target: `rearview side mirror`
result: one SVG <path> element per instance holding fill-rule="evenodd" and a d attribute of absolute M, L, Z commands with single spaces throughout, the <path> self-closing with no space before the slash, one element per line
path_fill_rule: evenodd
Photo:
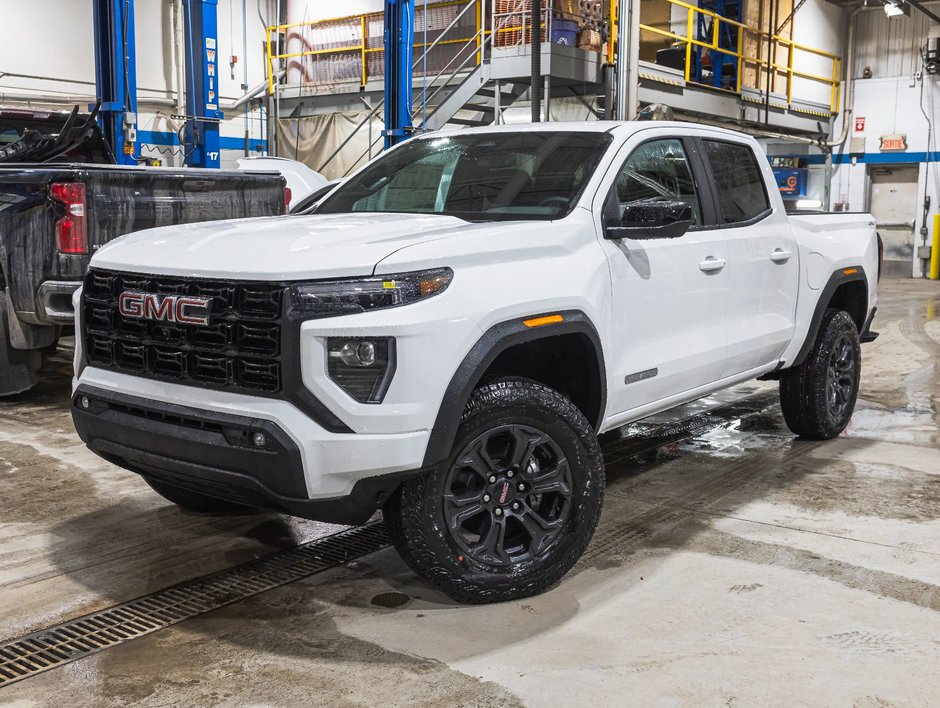
<path fill-rule="evenodd" d="M 679 201 L 657 201 L 641 201 L 628 204 L 619 223 L 609 223 L 605 229 L 605 238 L 615 240 L 626 238 L 636 240 L 671 238 L 682 237 L 692 225 L 692 208 L 690 204 Z"/>

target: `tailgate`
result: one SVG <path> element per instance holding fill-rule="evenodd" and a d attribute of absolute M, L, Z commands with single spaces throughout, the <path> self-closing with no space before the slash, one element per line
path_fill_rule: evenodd
<path fill-rule="evenodd" d="M 154 227 L 245 217 L 268 216 L 284 213 L 284 179 L 278 174 L 250 174 L 209 170 L 172 170 L 164 168 L 131 169 L 126 170 L 93 170 L 88 172 L 86 183 L 89 238 L 91 251 L 122 235 Z"/>
<path fill-rule="evenodd" d="M 69 290 L 79 283 L 95 250 L 119 236 L 153 227 L 235 218 L 278 215 L 284 212 L 284 180 L 279 174 L 229 172 L 216 170 L 106 166 L 70 164 L 45 166 L 27 165 L 4 165 L 0 170 L 0 265 L 12 303 L 22 319 L 39 324 L 68 321 L 71 313 Z M 84 213 L 88 246 L 87 253 L 60 254 L 56 234 L 56 223 L 65 216 L 65 206 L 50 197 L 50 185 L 57 182 L 82 183 L 85 189 Z"/>

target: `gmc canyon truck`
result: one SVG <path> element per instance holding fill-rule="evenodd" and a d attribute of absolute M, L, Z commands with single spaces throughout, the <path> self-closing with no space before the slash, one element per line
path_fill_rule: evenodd
<path fill-rule="evenodd" d="M 91 115 L 80 121 L 75 112 L 63 119 L 62 114 L 40 111 L 0 110 L 0 355 L 0 396 L 21 393 L 38 383 L 43 353 L 54 347 L 62 327 L 73 325 L 72 294 L 80 285 L 92 253 L 107 242 L 126 233 L 162 225 L 284 213 L 288 197 L 281 174 L 260 174 L 65 162 L 61 164 L 8 163 L 5 159 L 87 159 L 105 163 L 112 160 Z"/>
<path fill-rule="evenodd" d="M 606 476 L 597 434 L 753 378 L 778 378 L 783 415 L 794 434 L 829 439 L 845 429 L 855 406 L 860 374 L 860 341 L 872 340 L 879 258 L 874 222 L 867 214 L 787 216 L 767 161 L 755 140 L 734 132 L 684 123 L 597 123 L 486 127 L 417 137 L 377 158 L 329 194 L 310 216 L 242 220 L 148 230 L 124 237 L 97 251 L 76 301 L 78 340 L 72 411 L 77 430 L 91 451 L 138 474 L 161 495 L 187 509 L 217 512 L 253 507 L 337 523 L 361 524 L 381 508 L 396 549 L 417 573 L 458 601 L 481 603 L 525 597 L 548 589 L 574 565 L 592 537 L 601 509 Z"/>

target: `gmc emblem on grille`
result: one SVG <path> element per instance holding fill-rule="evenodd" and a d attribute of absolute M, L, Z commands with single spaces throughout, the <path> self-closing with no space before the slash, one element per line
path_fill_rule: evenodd
<path fill-rule="evenodd" d="M 134 291 L 123 291 L 119 297 L 118 308 L 122 316 L 135 319 L 144 319 L 190 325 L 208 326 L 211 301 L 206 298 L 154 294 Z"/>

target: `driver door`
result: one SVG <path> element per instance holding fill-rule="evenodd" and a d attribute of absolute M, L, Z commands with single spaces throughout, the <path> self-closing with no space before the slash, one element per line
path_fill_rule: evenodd
<path fill-rule="evenodd" d="M 672 238 L 601 240 L 607 255 L 612 281 L 612 353 L 609 360 L 611 412 L 616 415 L 706 387 L 720 378 L 727 342 L 725 315 L 729 296 L 728 247 L 725 237 L 717 227 L 713 207 L 702 184 L 702 166 L 694 142 L 672 137 L 651 139 L 631 148 L 629 142 L 603 206 L 602 225 L 616 225 L 630 204 L 659 200 L 682 201 L 692 206 L 692 226 L 683 236 Z"/>

